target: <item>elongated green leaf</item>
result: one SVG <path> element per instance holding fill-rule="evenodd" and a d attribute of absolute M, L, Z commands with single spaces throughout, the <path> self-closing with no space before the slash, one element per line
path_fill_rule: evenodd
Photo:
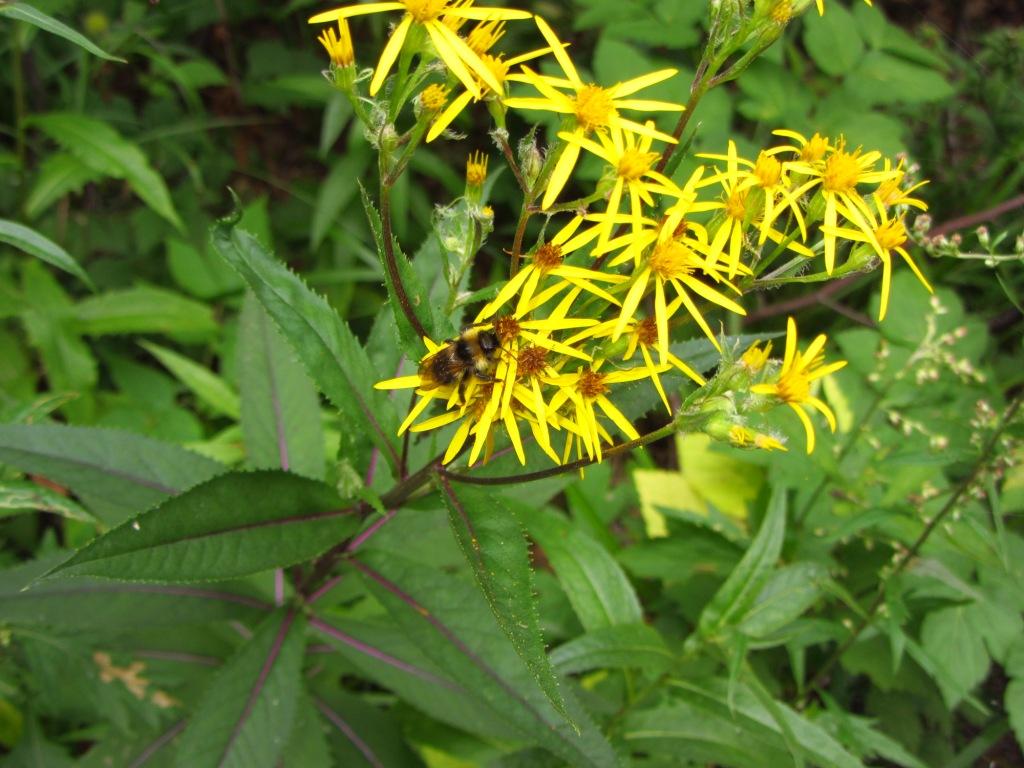
<path fill-rule="evenodd" d="M 224 471 L 224 466 L 176 446 L 129 433 L 103 429 L 52 425 L 11 425 L 0 425 L 0 461 L 26 472 L 42 475 L 59 484 L 68 487 L 94 512 L 106 522 L 117 523 Z"/>
<path fill-rule="evenodd" d="M 589 536 L 553 514 L 541 511 L 530 514 L 527 518 L 528 531 L 541 547 L 551 564 L 573 608 L 585 629 L 591 631 L 614 625 L 642 623 L 642 611 L 633 587 L 619 565 L 603 547 Z"/>
<path fill-rule="evenodd" d="M 528 667 L 554 707 L 564 715 L 565 711 L 557 677 L 547 656 L 541 631 L 524 529 L 513 510 L 492 494 L 469 486 L 454 487 L 442 476 L 439 481 L 443 500 L 449 512 L 449 522 L 478 584 L 500 627 Z"/>
<path fill-rule="evenodd" d="M 36 219 L 52 205 L 69 193 L 80 191 L 86 183 L 97 180 L 102 176 L 70 153 L 57 151 L 52 153 L 40 163 L 34 183 L 26 198 L 24 205 L 24 213 L 27 219 L 32 220 Z"/>
<path fill-rule="evenodd" d="M 52 17 L 27 4 L 20 2 L 7 2 L 0 5 L 0 15 L 13 19 L 29 23 L 45 31 L 63 38 L 79 46 L 94 55 L 105 60 L 126 63 L 124 59 L 109 54 L 80 33 Z"/>
<path fill-rule="evenodd" d="M 27 481 L 0 481 L 0 517 L 27 512 L 42 511 L 85 522 L 97 522 L 95 518 L 74 501 L 49 488 Z"/>
<path fill-rule="evenodd" d="M 90 288 L 94 287 L 89 277 L 71 255 L 60 246 L 27 226 L 11 221 L 0 219 L 0 241 L 8 244 L 16 248 L 77 277 Z"/>
<path fill-rule="evenodd" d="M 456 330 L 431 301 L 427 289 L 402 250 L 396 238 L 392 238 L 392 249 L 399 280 L 409 302 L 424 330 L 435 341 L 451 338 Z M 384 256 L 384 236 L 381 218 L 365 188 L 361 188 L 363 204 L 374 235 L 376 244 L 384 269 L 385 281 L 403 348 L 413 359 L 417 359 L 425 351 L 419 334 L 407 318 L 400 304 L 393 275 L 388 271 Z M 436 264 L 435 269 L 443 269 L 442 264 Z"/>
<path fill-rule="evenodd" d="M 329 727 L 330 737 L 336 761 L 331 765 L 378 765 L 390 768 L 417 768 L 423 764 L 404 742 L 401 724 L 397 719 L 382 709 L 372 706 L 355 696 L 340 691 L 337 686 L 332 686 L 318 695 L 315 702 L 325 724 Z"/>
<path fill-rule="evenodd" d="M 180 381 L 184 384 L 204 403 L 218 413 L 237 420 L 241 414 L 238 394 L 221 378 L 208 369 L 188 358 L 162 346 L 147 342 L 140 342 L 141 346 L 153 355 Z"/>
<path fill-rule="evenodd" d="M 357 186 L 353 181 L 362 177 L 368 166 L 370 157 L 368 153 L 348 151 L 333 164 L 327 177 L 320 186 L 311 221 L 311 248 L 318 249 L 335 221 L 356 194 Z"/>
<path fill-rule="evenodd" d="M 221 584 L 216 587 L 125 583 L 91 578 L 53 578 L 37 583 L 38 578 L 61 562 L 62 555 L 54 555 L 0 572 L 0 612 L 5 622 L 15 625 L 48 627 L 65 630 L 115 630 L 157 626 L 180 626 L 233 619 L 248 622 L 258 620 L 272 606 L 255 595 L 251 588 L 234 584 Z"/>
<path fill-rule="evenodd" d="M 392 466 L 398 467 L 398 455 L 392 441 L 398 426 L 394 409 L 383 392 L 374 390 L 373 385 L 379 378 L 365 351 L 345 323 L 324 299 L 309 289 L 301 279 L 269 254 L 253 236 L 235 228 L 230 221 L 220 221 L 212 230 L 212 245 L 242 276 L 293 348 L 321 390 L 343 414 L 346 429 L 356 433 L 363 433 L 379 448 Z"/>
<path fill-rule="evenodd" d="M 769 501 L 766 516 L 757 535 L 741 560 L 725 582 L 702 612 L 699 622 L 699 630 L 703 636 L 711 636 L 741 620 L 746 614 L 769 579 L 774 565 L 781 551 L 785 529 L 786 505 L 786 488 L 776 488 Z"/>
<path fill-rule="evenodd" d="M 316 556 L 348 536 L 358 527 L 358 519 L 333 490 L 319 482 L 278 471 L 261 471 L 225 474 L 172 499 L 97 538 L 52 572 L 67 575 L 88 575 L 125 580 L 182 583 L 229 579 L 294 564 Z"/>
<path fill-rule="evenodd" d="M 353 564 L 361 573 L 372 592 L 406 633 L 416 637 L 422 652 L 455 681 L 480 700 L 481 705 L 503 715 L 524 741 L 544 748 L 572 765 L 601 767 L 618 765 L 618 759 L 610 746 L 569 691 L 563 692 L 566 708 L 576 727 L 555 710 L 527 667 L 498 626 L 484 600 L 474 586 L 458 578 L 404 559 L 391 553 L 365 551 Z"/>
<path fill-rule="evenodd" d="M 281 609 L 264 622 L 249 641 L 214 676 L 183 734 L 177 755 L 176 765 L 182 768 L 272 768 L 276 765 L 290 734 L 302 685 L 301 674 L 304 645 L 304 620 L 293 610 Z"/>
<path fill-rule="evenodd" d="M 336 763 L 332 760 L 331 749 L 327 739 L 326 729 L 316 705 L 307 690 L 301 688 L 298 700 L 295 719 L 291 734 L 282 754 L 288 757 L 286 763 L 307 768 L 332 768 Z"/>
<path fill-rule="evenodd" d="M 137 145 L 129 141 L 106 123 L 83 114 L 55 112 L 49 114 L 33 116 L 30 121 L 88 167 L 107 176 L 125 180 L 142 200 L 156 213 L 181 231 L 183 227 L 163 178 L 153 169 L 144 153 Z"/>
<path fill-rule="evenodd" d="M 604 668 L 640 668 L 656 674 L 666 670 L 674 657 L 657 631 L 646 624 L 625 624 L 606 627 L 589 632 L 562 645 L 551 652 L 551 660 L 560 672 L 567 674 L 583 672 Z"/>
<path fill-rule="evenodd" d="M 64 748 L 47 740 L 42 728 L 30 709 L 26 724 L 20 740 L 15 749 L 8 754 L 4 760 L 3 764 L 5 768 L 73 768 L 75 762 Z"/>
<path fill-rule="evenodd" d="M 78 330 L 89 335 L 107 335 L 157 333 L 186 338 L 206 338 L 217 332 L 217 326 L 210 307 L 168 290 L 145 286 L 139 286 L 128 289 L 108 292 L 82 300 L 74 307 L 74 318 Z"/>
<path fill-rule="evenodd" d="M 797 618 L 821 596 L 828 577 L 827 569 L 819 563 L 801 562 L 780 569 L 773 573 L 757 597 L 755 603 L 743 617 L 739 624 L 739 630 L 750 637 L 762 638 L 778 630 Z"/>
<path fill-rule="evenodd" d="M 250 461 L 255 467 L 266 468 L 277 467 L 320 480 L 325 474 L 324 446 L 319 397 L 313 384 L 287 344 L 253 295 L 248 293 L 241 314 L 237 352 L 241 401 L 241 423 L 246 449 Z"/>

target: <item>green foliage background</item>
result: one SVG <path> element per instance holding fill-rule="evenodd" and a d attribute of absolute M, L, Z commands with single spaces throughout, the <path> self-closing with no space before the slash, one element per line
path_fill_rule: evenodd
<path fill-rule="evenodd" d="M 877 328 L 876 280 L 861 277 L 801 311 L 801 328 L 826 330 L 850 365 L 825 386 L 840 423 L 813 455 L 745 453 L 690 434 L 586 471 L 504 490 L 442 485 L 392 514 L 391 440 L 406 406 L 371 388 L 397 369 L 401 352 L 374 240 L 354 179 L 373 177 L 374 154 L 345 101 L 319 75 L 327 63 L 305 22 L 316 3 L 42 1 L 0 4 L 0 83 L 0 563 L 0 745 L 5 766 L 674 765 L 1020 765 L 1024 730 L 1024 487 L 1018 421 L 999 422 L 1021 383 L 1020 260 L 1001 256 L 1021 229 L 1019 213 L 994 220 L 1008 238 L 965 236 L 966 258 L 919 258 L 937 290 L 934 300 L 908 274 L 896 272 L 889 318 Z M 884 9 L 829 0 L 826 16 L 807 15 L 733 85 L 710 92 L 693 118 L 695 151 L 722 152 L 730 137 L 752 156 L 776 127 L 826 132 L 918 162 L 937 224 L 991 208 L 1022 193 L 1024 38 L 1020 29 L 991 30 L 970 41 L 970 55 L 936 33 L 888 23 Z M 598 81 L 614 82 L 666 65 L 683 71 L 651 95 L 680 101 L 699 56 L 707 7 L 692 0 L 539 0 L 531 6 L 564 34 Z M 420 151 L 392 194 L 396 232 L 429 299 L 440 258 L 435 206 L 459 197 L 469 149 L 495 150 L 467 117 L 457 126 L 472 139 Z M 320 575 L 310 562 L 359 530 L 355 500 L 389 520 L 323 590 L 297 608 L 291 588 Z M 747 325 L 727 328 L 741 346 L 781 330 L 779 307 L 807 292 L 760 294 Z M 516 222 L 497 219 L 469 291 L 500 278 L 501 252 Z M 381 17 L 360 22 L 358 61 L 370 66 L 386 30 Z M 513 197 L 515 182 L 493 168 L 489 197 L 496 210 Z M 443 444 L 423 439 L 410 446 L 410 467 L 421 467 Z M 800 444 L 799 424 L 780 413 L 774 426 Z M 715 364 L 709 345 L 690 342 L 689 356 Z M 232 209 L 229 185 L 241 200 L 240 220 L 217 221 Z M 505 456 L 486 471 L 506 475 L 517 467 Z"/>

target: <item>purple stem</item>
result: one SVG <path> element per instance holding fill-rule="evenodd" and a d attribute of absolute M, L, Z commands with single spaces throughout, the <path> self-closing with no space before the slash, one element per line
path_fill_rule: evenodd
<path fill-rule="evenodd" d="M 342 575 L 337 575 L 327 581 L 307 598 L 306 603 L 309 604 L 313 604 L 326 594 L 342 579 Z"/>
<path fill-rule="evenodd" d="M 352 539 L 346 548 L 346 553 L 352 553 L 356 551 L 381 528 L 395 516 L 398 510 L 389 510 L 386 514 L 375 521 L 357 536 Z"/>
<path fill-rule="evenodd" d="M 341 731 L 344 735 L 358 750 L 373 768 L 385 768 L 372 750 L 336 712 L 320 699 L 316 697 L 315 702 L 317 707 L 326 718 Z"/>
<path fill-rule="evenodd" d="M 185 728 L 187 721 L 181 720 L 171 728 L 155 740 L 130 764 L 128 768 L 140 768 L 164 746 L 173 739 Z"/>
<path fill-rule="evenodd" d="M 296 615 L 294 611 L 289 611 L 285 617 L 273 641 L 272 646 L 256 681 L 251 691 L 242 714 L 235 725 L 218 763 L 218 768 L 224 765 L 231 751 L 233 745 L 251 714 L 256 702 L 279 655 L 285 639 Z"/>
<path fill-rule="evenodd" d="M 284 594 L 285 590 L 284 575 L 283 569 L 277 568 L 274 572 L 274 585 L 275 605 L 280 606 L 284 604 Z"/>
<path fill-rule="evenodd" d="M 362 653 L 400 670 L 429 682 L 454 690 L 461 690 L 458 686 L 447 680 L 438 677 L 427 671 L 416 667 L 362 642 L 327 623 L 317 618 L 310 618 L 310 625 L 316 629 Z"/>

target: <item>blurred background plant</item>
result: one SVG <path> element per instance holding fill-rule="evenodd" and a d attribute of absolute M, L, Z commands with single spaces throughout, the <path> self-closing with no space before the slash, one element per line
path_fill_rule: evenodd
<path fill-rule="evenodd" d="M 1013 766 L 1024 762 L 1024 487 L 1020 421 L 1011 405 L 1022 383 L 1024 175 L 1024 9 L 1007 3 L 875 2 L 875 8 L 829 0 L 826 15 L 806 14 L 736 81 L 707 93 L 690 120 L 691 152 L 723 153 L 730 138 L 751 158 L 778 127 L 846 136 L 848 143 L 905 155 L 932 209 L 914 228 L 915 256 L 937 291 L 932 298 L 907 274 L 896 273 L 888 318 L 879 326 L 876 281 L 864 275 L 757 294 L 746 318 L 730 317 L 728 333 L 765 336 L 798 312 L 803 335 L 827 331 L 850 364 L 824 387 L 839 420 L 835 436 L 821 431 L 816 454 L 749 452 L 686 435 L 573 476 L 539 482 L 498 498 L 518 511 L 532 540 L 540 620 L 552 662 L 616 746 L 637 765 L 794 765 Z M 145 448 L 124 433 L 138 433 L 230 465 L 267 465 L 252 452 L 257 372 L 271 358 L 288 374 L 282 385 L 308 448 L 292 464 L 351 493 L 365 448 L 317 393 L 238 276 L 209 245 L 209 226 L 229 209 L 228 186 L 244 201 L 241 225 L 306 279 L 368 344 L 373 363 L 390 376 L 398 359 L 385 305 L 384 275 L 354 179 L 373 178 L 375 155 L 347 101 L 318 74 L 328 65 L 305 19 L 323 4 L 299 0 L 272 9 L 256 0 L 37 2 L 0 2 L 0 83 L 0 492 L 5 572 L 0 583 L 0 742 L 8 765 L 155 765 L 174 760 L 171 744 L 212 677 L 255 624 L 253 604 L 276 597 L 271 577 L 249 579 L 215 607 L 196 607 L 168 592 L 139 597 L 92 586 L 31 596 L 20 588 L 108 525 L 163 498 L 92 478 L 89 467 Z M 544 764 L 491 715 L 459 703 L 459 696 L 374 666 L 336 637 L 342 631 L 407 660 L 417 650 L 346 582 L 323 598 L 336 628 L 315 642 L 284 765 Z M 670 65 L 683 74 L 650 90 L 650 97 L 684 102 L 706 33 L 707 7 L 691 0 L 537 0 L 529 9 L 544 14 L 600 82 L 613 83 Z M 433 142 L 391 192 L 395 233 L 403 244 L 422 243 L 419 265 L 438 253 L 435 201 L 460 197 L 468 151 L 493 151 L 481 114 L 454 124 L 479 143 Z M 375 536 L 373 552 L 409 555 L 409 540 L 424 582 L 458 591 L 465 567 L 436 498 Z M 469 291 L 498 277 L 517 222 L 496 219 Z M 30 444 L 20 426 L 52 421 L 105 430 Z M 385 17 L 362 20 L 356 59 L 369 65 L 388 31 Z M 163 486 L 185 487 L 210 468 L 192 454 L 166 454 L 183 465 Z M 495 208 L 515 201 L 516 179 L 493 168 L 486 198 Z M 774 427 L 800 444 L 799 425 L 780 414 Z M 728 592 L 747 595 L 730 614 L 718 611 Z M 520 27 L 509 26 L 515 48 L 533 49 Z M 601 166 L 583 162 L 579 178 L 596 182 Z M 674 173 L 682 183 L 697 164 L 690 154 Z"/>

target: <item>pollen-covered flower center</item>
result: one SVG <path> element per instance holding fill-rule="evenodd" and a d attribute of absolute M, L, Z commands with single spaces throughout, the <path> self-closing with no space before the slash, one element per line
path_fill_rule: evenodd
<path fill-rule="evenodd" d="M 547 272 L 561 265 L 563 260 L 562 248 L 558 245 L 553 243 L 545 243 L 538 248 L 533 255 L 533 260 L 535 267 L 543 272 Z"/>
<path fill-rule="evenodd" d="M 635 329 L 638 340 L 640 344 L 649 347 L 657 344 L 659 335 L 658 333 L 656 319 L 652 317 L 648 317 L 638 322 Z"/>
<path fill-rule="evenodd" d="M 907 240 L 907 232 L 901 219 L 896 219 L 885 223 L 874 230 L 874 233 L 879 245 L 885 250 L 890 250 L 904 245 Z"/>
<path fill-rule="evenodd" d="M 826 160 L 822 180 L 823 189 L 830 192 L 850 192 L 856 187 L 861 171 L 858 161 L 859 150 L 851 154 L 840 149 Z"/>
<path fill-rule="evenodd" d="M 692 273 L 695 265 L 694 255 L 690 249 L 675 240 L 671 240 L 658 244 L 649 257 L 648 264 L 651 270 L 658 276 L 665 280 L 686 276 Z"/>
<path fill-rule="evenodd" d="M 409 15 L 416 21 L 422 23 L 431 21 L 439 17 L 449 4 L 449 0 L 402 0 L 403 3 Z"/>
<path fill-rule="evenodd" d="M 774 187 L 781 181 L 782 173 L 782 164 L 774 156 L 761 152 L 758 157 L 753 172 L 758 180 L 758 184 L 763 188 L 768 189 Z"/>
<path fill-rule="evenodd" d="M 487 52 L 504 34 L 506 23 L 502 21 L 492 20 L 475 26 L 470 32 L 466 39 L 467 44 L 473 52 L 481 56 Z"/>
<path fill-rule="evenodd" d="M 800 154 L 801 160 L 805 162 L 813 162 L 822 158 L 828 150 L 828 139 L 817 133 L 816 132 L 803 147 Z"/>
<path fill-rule="evenodd" d="M 797 404 L 805 402 L 810 397 L 810 383 L 805 372 L 790 370 L 780 376 L 777 386 L 777 394 L 780 399 L 787 403 Z"/>
<path fill-rule="evenodd" d="M 423 90 L 420 96 L 420 100 L 424 109 L 429 112 L 437 112 L 444 108 L 448 100 L 449 89 L 442 85 L 436 84 L 432 84 Z"/>
<path fill-rule="evenodd" d="M 587 85 L 582 87 L 576 95 L 574 112 L 579 125 L 586 131 L 607 127 L 616 113 L 613 100 L 608 91 L 596 85 Z"/>
<path fill-rule="evenodd" d="M 746 205 L 747 195 L 747 190 L 736 190 L 731 193 L 725 201 L 725 206 L 724 211 L 729 218 L 739 221 L 743 221 L 747 215 L 747 209 Z"/>
<path fill-rule="evenodd" d="M 793 11 L 792 7 L 791 0 L 777 0 L 770 13 L 770 17 L 772 21 L 778 24 L 783 25 L 787 23 L 791 20 Z"/>
<path fill-rule="evenodd" d="M 488 160 L 487 156 L 480 152 L 474 152 L 469 156 L 466 167 L 466 182 L 468 186 L 474 187 L 478 187 L 483 185 L 487 178 Z"/>
<path fill-rule="evenodd" d="M 504 83 L 508 73 L 509 65 L 502 59 L 501 55 L 495 56 L 486 53 L 482 53 L 479 58 L 500 84 Z M 486 90 L 491 90 L 487 84 L 481 81 L 479 85 Z"/>
<path fill-rule="evenodd" d="M 585 371 L 581 375 L 577 383 L 577 390 L 584 398 L 593 399 L 600 397 L 608 392 L 608 387 L 604 384 L 605 375 L 592 371 Z"/>
<path fill-rule="evenodd" d="M 625 151 L 619 159 L 617 167 L 617 175 L 627 181 L 635 181 L 639 179 L 650 170 L 659 157 L 659 153 L 645 152 L 630 149 Z"/>
<path fill-rule="evenodd" d="M 504 343 L 514 338 L 520 333 L 521 327 L 518 321 L 515 317 L 510 315 L 497 318 L 494 323 L 494 332 L 502 343 Z"/>
<path fill-rule="evenodd" d="M 904 175 L 902 172 L 894 178 L 884 181 L 880 184 L 875 192 L 876 197 L 886 206 L 891 206 L 895 204 L 904 197 L 904 193 L 900 186 Z"/>
<path fill-rule="evenodd" d="M 520 376 L 524 378 L 530 378 L 538 376 L 546 370 L 547 366 L 547 358 L 548 352 L 545 348 L 538 346 L 528 346 L 519 351 L 517 359 L 517 371 Z"/>

